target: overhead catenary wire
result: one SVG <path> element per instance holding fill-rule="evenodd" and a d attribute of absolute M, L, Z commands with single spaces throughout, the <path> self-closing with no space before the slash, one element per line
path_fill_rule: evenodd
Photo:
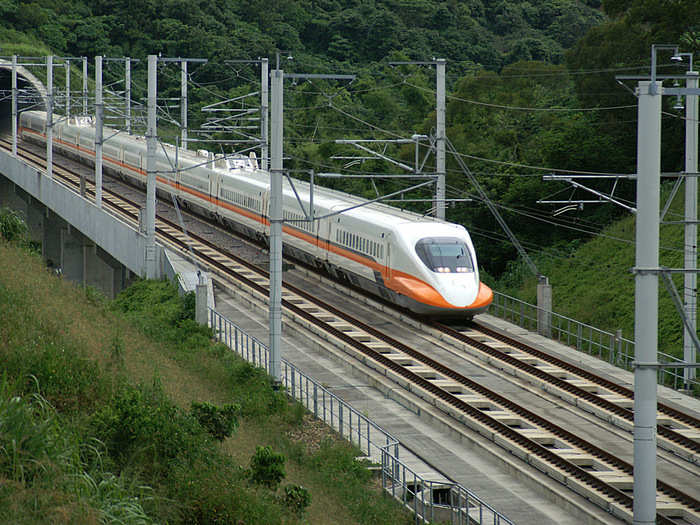
<path fill-rule="evenodd" d="M 402 137 L 400 133 L 392 131 L 375 126 L 331 103 L 329 104 L 321 104 L 317 106 L 313 106 L 294 108 L 289 108 L 289 111 L 315 109 L 324 109 L 329 107 L 333 110 L 338 112 L 367 126 L 375 131 L 395 137 Z M 512 162 L 481 158 L 460 153 L 463 157 L 488 162 L 492 162 L 501 165 L 505 165 L 513 167 L 520 167 L 524 169 L 543 170 L 564 173 L 597 174 L 609 174 L 605 172 L 562 170 L 539 166 L 533 166 Z M 516 106 L 508 107 L 510 106 L 493 105 L 496 107 L 503 109 L 534 110 L 550 109 L 565 111 L 585 110 L 586 108 L 521 108 Z M 538 174 L 523 174 L 501 173 L 495 172 L 500 176 L 528 176 L 526 177 L 538 176 Z M 618 106 L 607 108 L 588 108 L 589 110 L 618 109 L 627 108 L 636 106 Z M 170 120 L 174 121 L 167 108 L 161 112 L 169 116 Z M 544 218 L 535 218 L 535 220 L 547 220 Z M 669 116 L 675 118 L 679 116 L 670 114 Z M 375 89 L 385 89 L 383 86 Z M 477 101 L 472 101 L 466 100 L 466 102 L 479 102 Z M 318 125 L 314 128 L 324 128 Z M 219 98 L 224 98 L 220 94 Z M 434 90 L 425 90 L 432 92 Z M 309 94 L 314 92 L 305 92 Z M 589 233 L 595 235 L 595 232 Z M 300 141 L 303 139 L 295 139 Z M 449 97 L 451 98 L 460 99 L 453 97 Z"/>
<path fill-rule="evenodd" d="M 454 100 L 476 105 L 500 109 L 521 111 L 562 112 L 578 112 L 615 110 L 636 108 L 636 105 L 628 105 L 604 107 L 570 108 L 563 107 L 555 108 L 529 107 L 505 105 L 466 99 L 452 95 L 447 95 L 447 99 Z M 435 94 L 435 89 L 427 88 L 406 82 L 406 84 L 417 89 Z"/>

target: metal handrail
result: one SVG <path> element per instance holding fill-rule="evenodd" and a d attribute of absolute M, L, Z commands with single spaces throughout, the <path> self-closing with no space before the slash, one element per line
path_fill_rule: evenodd
<path fill-rule="evenodd" d="M 494 291 L 494 300 L 489 308 L 488 313 L 529 330 L 538 332 L 577 350 L 588 353 L 621 368 L 632 370 L 635 357 L 635 341 L 622 337 L 621 332 L 613 333 L 586 324 L 554 312 L 545 312 L 551 321 L 546 334 L 539 329 L 538 321 L 545 311 L 537 306 L 500 292 Z M 681 359 L 662 352 L 658 352 L 658 361 L 669 365 L 678 364 L 678 369 L 671 366 L 658 369 L 657 383 L 677 389 L 686 388 Z M 691 378 L 690 385 L 696 389 L 700 388 L 700 381 Z"/>
<path fill-rule="evenodd" d="M 414 512 L 418 523 L 443 522 L 460 525 L 483 524 L 513 524 L 510 520 L 466 488 L 458 484 L 426 479 L 414 471 L 399 459 L 399 441 L 389 433 L 283 358 L 281 364 L 282 383 L 289 395 L 298 401 L 318 419 L 323 421 L 358 448 L 374 463 L 380 465 L 382 487 L 389 493 Z M 216 340 L 220 341 L 247 361 L 270 372 L 269 350 L 266 345 L 246 332 L 214 309 L 209 308 L 209 324 Z"/>

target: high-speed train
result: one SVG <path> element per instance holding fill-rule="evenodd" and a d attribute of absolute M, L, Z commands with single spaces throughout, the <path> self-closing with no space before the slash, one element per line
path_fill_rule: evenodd
<path fill-rule="evenodd" d="M 306 220 L 310 209 L 310 190 L 308 182 L 294 180 L 293 186 L 285 179 L 283 186 L 283 243 L 285 255 L 325 270 L 334 277 L 346 281 L 400 306 L 422 315 L 468 319 L 486 309 L 492 301 L 493 291 L 480 281 L 475 252 L 470 236 L 464 227 L 378 203 L 368 204 L 361 198 L 317 186 L 313 190 L 313 221 Z M 175 156 L 175 146 L 165 145 L 157 149 L 156 176 L 158 194 L 174 196 L 187 207 L 214 218 L 246 236 L 263 240 L 269 237 L 270 226 L 268 210 L 270 192 L 269 173 L 258 168 L 254 157 L 214 155 L 202 150 L 196 152 L 180 149 Z M 147 156 L 145 139 L 105 128 L 103 137 L 112 137 L 103 144 L 103 169 L 145 186 Z M 83 116 L 60 120 L 53 128 L 54 147 L 63 153 L 93 164 L 95 155 L 95 130 L 93 121 Z M 46 112 L 26 111 L 20 115 L 20 133 L 25 140 L 45 143 Z"/>

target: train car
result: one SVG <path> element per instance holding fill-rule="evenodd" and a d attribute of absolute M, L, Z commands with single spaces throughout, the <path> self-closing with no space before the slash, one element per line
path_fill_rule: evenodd
<path fill-rule="evenodd" d="M 283 184 L 283 239 L 285 254 L 303 262 L 322 268 L 336 278 L 346 281 L 416 313 L 436 317 L 470 318 L 488 308 L 493 296 L 492 291 L 480 281 L 475 251 L 469 235 L 464 227 L 378 203 L 368 204 L 361 198 L 318 186 L 314 187 L 312 221 L 306 220 L 311 210 L 310 187 L 308 183 L 296 180 L 293 186 L 286 179 Z M 269 173 L 259 169 L 255 160 L 251 157 L 214 155 L 205 151 L 175 150 L 175 146 L 163 145 L 156 152 L 156 183 L 158 194 L 177 197 L 185 206 L 213 218 L 248 237 L 264 240 L 269 239 Z M 103 165 L 105 170 L 141 185 L 146 183 L 146 141 L 142 138 L 124 134 L 105 128 L 103 137 L 111 137 L 103 146 Z M 95 129 L 92 121 L 83 117 L 63 119 L 54 125 L 54 148 L 88 163 L 95 163 Z M 45 143 L 45 112 L 27 111 L 20 115 L 20 134 L 27 140 Z"/>

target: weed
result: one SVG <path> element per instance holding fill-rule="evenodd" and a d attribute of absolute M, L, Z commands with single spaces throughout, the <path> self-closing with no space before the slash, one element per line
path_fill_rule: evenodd
<path fill-rule="evenodd" d="M 17 212 L 8 208 L 0 208 L 0 236 L 9 242 L 14 242 L 20 244 L 26 244 L 28 239 L 28 228 L 22 216 Z"/>
<path fill-rule="evenodd" d="M 299 485 L 291 484 L 284 487 L 284 493 L 283 502 L 292 512 L 300 518 L 302 518 L 307 508 L 311 502 L 311 494 L 307 489 Z"/>
<path fill-rule="evenodd" d="M 87 300 L 91 305 L 96 306 L 103 308 L 106 307 L 108 301 L 107 298 L 102 291 L 92 286 L 84 286 L 84 293 Z"/>
<path fill-rule="evenodd" d="M 119 368 L 123 368 L 124 362 L 124 353 L 123 342 L 121 337 L 119 333 L 115 333 L 112 338 L 110 346 L 110 356 L 113 363 Z"/>
<path fill-rule="evenodd" d="M 236 404 L 226 404 L 221 409 L 209 403 L 201 403 L 193 402 L 191 406 L 191 411 L 193 415 L 204 429 L 218 441 L 223 441 L 226 437 L 230 437 L 238 425 L 238 415 L 240 412 L 240 406 Z"/>

